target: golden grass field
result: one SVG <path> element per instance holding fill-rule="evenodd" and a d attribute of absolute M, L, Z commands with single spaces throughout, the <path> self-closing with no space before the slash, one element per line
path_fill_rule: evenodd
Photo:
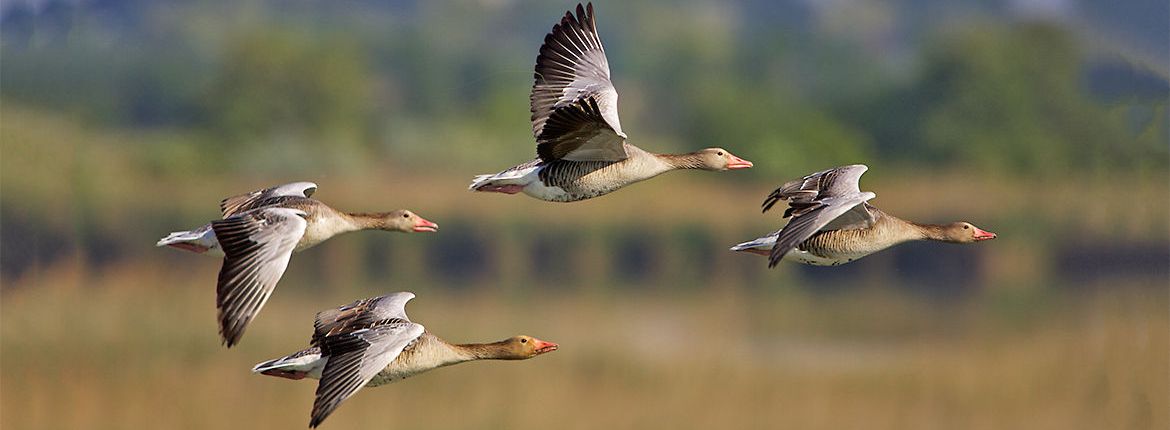
<path fill-rule="evenodd" d="M 850 265 L 868 274 L 848 290 L 817 284 L 790 263 L 769 272 L 760 258 L 723 252 L 724 247 L 777 227 L 777 217 L 759 215 L 758 202 L 779 181 L 678 174 L 575 205 L 555 205 L 520 197 L 468 196 L 465 181 L 485 167 L 469 165 L 439 173 L 381 161 L 356 170 L 336 166 L 286 174 L 217 174 L 214 167 L 179 163 L 199 154 L 164 152 L 189 146 L 142 144 L 175 136 L 90 129 L 74 122 L 9 106 L 0 125 L 0 183 L 6 227 L 34 232 L 28 243 L 6 242 L 5 253 L 40 246 L 44 232 L 68 239 L 56 259 L 35 260 L 0 288 L 0 429 L 306 428 L 316 383 L 251 375 L 251 365 L 305 347 L 315 311 L 387 292 L 409 290 L 419 294 L 407 312 L 435 334 L 455 342 L 489 341 L 524 333 L 559 343 L 562 350 L 529 361 L 469 363 L 360 393 L 341 406 L 321 428 L 466 429 L 856 429 L 1166 429 L 1170 424 L 1170 296 L 1164 279 L 1125 271 L 1087 281 L 1062 272 L 1056 255 L 1067 248 L 1154 246 L 1164 243 L 1170 223 L 1170 183 L 1150 172 L 1127 172 L 1127 178 L 1098 172 L 1042 180 L 981 176 L 976 172 L 898 172 L 897 166 L 875 166 L 863 184 L 879 193 L 876 205 L 914 220 L 945 221 L 960 215 L 1001 235 L 996 241 L 962 249 L 981 264 L 972 292 L 950 297 L 917 296 L 898 284 L 887 252 Z M 437 236 L 348 235 L 297 256 L 273 297 L 236 348 L 223 349 L 216 335 L 214 301 L 215 260 L 151 246 L 169 230 L 197 226 L 218 214 L 214 203 L 226 195 L 272 184 L 273 180 L 317 180 L 321 199 L 342 208 L 364 211 L 408 207 L 445 226 Z M 617 230 L 678 244 L 680 226 L 702 226 L 714 242 L 708 281 L 668 272 L 694 263 L 668 248 L 659 267 L 638 285 L 628 285 L 612 272 L 602 237 Z M 442 235 L 456 235 L 460 225 L 485 239 L 500 266 L 463 281 L 444 283 L 429 247 Z M 553 233 L 578 233 L 579 277 L 558 284 L 530 274 L 531 226 Z M 392 243 L 389 255 L 363 255 L 373 241 Z M 103 239 L 116 242 L 106 258 Z"/>
<path fill-rule="evenodd" d="M 364 390 L 344 404 L 321 428 L 471 429 L 818 428 L 914 429 L 1150 429 L 1167 428 L 1170 326 L 1165 285 L 1100 285 L 1075 294 L 1042 294 L 1005 304 L 982 295 L 963 303 L 938 304 L 872 287 L 850 294 L 818 296 L 784 285 L 750 294 L 730 287 L 680 293 L 663 289 L 638 293 L 583 291 L 505 293 L 485 287 L 458 292 L 424 287 L 411 288 L 420 296 L 407 308 L 412 318 L 450 341 L 487 341 L 523 333 L 561 343 L 560 351 L 528 361 L 471 363 L 440 370 L 388 386 Z M 252 428 L 306 428 L 316 383 L 250 375 L 253 363 L 302 348 L 311 330 L 311 311 L 400 288 L 373 285 L 333 286 L 315 291 L 291 289 L 276 294 L 236 349 L 222 349 L 215 334 L 212 283 L 218 265 L 209 261 L 178 272 L 160 265 L 89 272 L 75 267 L 52 267 L 7 285 L 3 293 L 0 425 L 3 429 Z"/>

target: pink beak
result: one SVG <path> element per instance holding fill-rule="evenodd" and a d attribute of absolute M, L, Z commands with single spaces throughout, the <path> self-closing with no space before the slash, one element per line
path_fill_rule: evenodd
<path fill-rule="evenodd" d="M 730 160 L 726 167 L 730 170 L 750 168 L 753 167 L 753 163 L 728 153 L 729 158 Z"/>
<path fill-rule="evenodd" d="M 998 236 L 994 233 L 983 230 L 976 227 L 974 233 L 974 238 L 976 241 L 980 241 L 993 239 Z"/>
<path fill-rule="evenodd" d="M 439 228 L 438 224 L 427 220 L 419 216 L 413 229 L 414 232 L 436 232 Z"/>
<path fill-rule="evenodd" d="M 536 348 L 536 353 L 541 354 L 554 351 L 558 349 L 559 345 L 555 343 L 543 341 L 538 339 L 534 339 L 534 345 Z"/>

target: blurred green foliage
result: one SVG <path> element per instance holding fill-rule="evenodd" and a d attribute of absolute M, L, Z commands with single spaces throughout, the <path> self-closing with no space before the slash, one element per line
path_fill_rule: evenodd
<path fill-rule="evenodd" d="M 743 176 L 775 178 L 835 164 L 859 162 L 897 164 L 911 167 L 980 169 L 1020 176 L 1062 174 L 1068 170 L 1167 169 L 1168 124 L 1166 71 L 1124 65 L 1154 82 L 1138 100 L 1094 97 L 1087 69 L 1105 59 L 1075 29 L 1055 20 L 992 20 L 975 18 L 902 29 L 919 39 L 878 45 L 867 39 L 881 36 L 886 21 L 874 18 L 854 23 L 847 13 L 831 20 L 789 3 L 767 5 L 745 2 L 722 5 L 695 2 L 669 7 L 672 19 L 662 19 L 664 4 L 598 4 L 599 24 L 622 101 L 623 122 L 633 142 L 664 153 L 721 145 L 757 162 L 757 168 Z M 230 152 L 284 154 L 273 165 L 311 166 L 322 153 L 367 164 L 374 158 L 436 160 L 458 165 L 495 166 L 531 155 L 527 103 L 532 65 L 541 39 L 567 4 L 402 2 L 323 5 L 310 3 L 146 2 L 127 0 L 97 4 L 53 2 L 37 11 L 18 4 L 6 10 L 0 92 L 7 101 L 81 113 L 92 121 L 131 127 L 174 127 L 204 137 L 190 141 L 226 161 Z"/>
<path fill-rule="evenodd" d="M 341 39 L 312 38 L 295 32 L 282 29 L 245 34 L 225 50 L 222 69 L 210 85 L 202 102 L 209 115 L 206 126 L 223 136 L 226 141 L 255 141 L 269 136 L 290 134 L 351 144 L 361 141 L 371 107 L 371 88 L 373 83 L 362 53 L 354 43 Z"/>

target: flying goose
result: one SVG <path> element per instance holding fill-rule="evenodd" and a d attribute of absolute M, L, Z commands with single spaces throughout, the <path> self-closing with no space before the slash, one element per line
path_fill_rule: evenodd
<path fill-rule="evenodd" d="M 769 267 L 774 267 L 783 257 L 809 265 L 833 266 L 843 264 L 907 241 L 916 240 L 929 240 L 956 243 L 966 243 L 994 239 L 996 235 L 966 222 L 957 222 L 941 225 L 909 222 L 886 213 L 866 202 L 877 196 L 873 193 L 860 191 L 858 183 L 861 176 L 869 168 L 864 165 L 859 164 L 829 169 L 786 183 L 771 193 L 762 204 L 764 213 L 781 200 L 789 201 L 783 217 L 792 219 L 782 229 L 765 236 L 733 246 L 731 250 L 769 256 Z"/>
<path fill-rule="evenodd" d="M 410 321 L 403 306 L 416 295 L 409 292 L 400 292 L 358 301 L 342 307 L 317 313 L 310 347 L 284 357 L 257 364 L 253 369 L 255 373 L 297 380 L 307 377 L 320 380 L 311 414 L 310 427 L 316 427 L 345 400 L 364 387 L 376 387 L 441 367 L 470 361 L 490 359 L 505 360 L 522 360 L 557 350 L 557 344 L 522 335 L 491 343 L 452 344 L 426 331 L 422 325 Z"/>
<path fill-rule="evenodd" d="M 495 174 L 478 175 L 468 188 L 474 191 L 514 194 L 521 192 L 538 199 L 557 202 L 572 202 L 600 196 L 637 182 L 677 169 L 698 169 L 714 171 L 750 168 L 753 164 L 721 148 L 710 148 L 684 154 L 655 154 L 628 143 L 617 114 L 617 92 L 610 80 L 610 70 L 597 30 L 592 3 L 587 8 L 577 4 L 575 16 L 569 11 L 546 37 L 538 55 L 534 75 L 535 81 L 530 98 L 534 136 L 537 142 L 537 158 Z"/>
<path fill-rule="evenodd" d="M 238 342 L 247 326 L 264 305 L 287 267 L 291 254 L 309 248 L 341 233 L 369 229 L 406 232 L 436 232 L 439 226 L 407 210 L 375 213 L 348 213 L 339 211 L 311 197 L 318 186 L 311 182 L 294 182 L 227 198 L 219 203 L 224 218 L 189 231 L 174 232 L 157 242 L 156 246 L 168 246 L 207 255 L 225 257 L 218 277 L 216 302 L 221 335 L 224 343 L 229 348 Z"/>

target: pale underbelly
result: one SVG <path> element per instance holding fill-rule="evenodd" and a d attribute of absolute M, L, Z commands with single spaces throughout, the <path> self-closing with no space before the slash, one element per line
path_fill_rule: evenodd
<path fill-rule="evenodd" d="M 547 201 L 556 202 L 572 202 L 602 196 L 618 189 L 628 184 L 622 184 L 600 187 L 567 186 L 563 188 L 558 186 L 549 186 L 540 181 L 535 181 L 524 189 L 524 193 L 532 197 Z"/>
<path fill-rule="evenodd" d="M 854 261 L 867 255 L 870 253 L 863 253 L 836 255 L 831 257 L 820 256 L 801 249 L 794 249 L 785 256 L 786 259 L 804 264 L 819 266 L 836 266 Z"/>
<path fill-rule="evenodd" d="M 392 367 L 383 370 L 374 376 L 366 385 L 368 387 L 374 387 L 391 383 L 422 373 L 430 369 L 410 369 L 392 368 Z"/>

